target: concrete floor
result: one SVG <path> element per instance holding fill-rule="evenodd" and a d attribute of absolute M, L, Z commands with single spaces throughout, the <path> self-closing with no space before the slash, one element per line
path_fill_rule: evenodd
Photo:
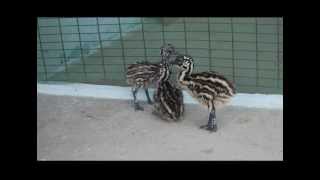
<path fill-rule="evenodd" d="M 136 113 L 131 106 L 131 102 L 123 100 L 99 99 L 80 97 L 58 96 L 38 94 L 37 101 L 37 160 L 44 160 L 282 160 L 283 156 L 283 111 L 279 109 L 263 109 L 228 106 L 217 111 L 218 132 L 213 133 L 200 129 L 199 126 L 207 123 L 208 111 L 199 105 L 186 105 L 185 119 L 177 123 L 169 123 L 161 120 L 151 114 L 152 107 L 143 103 L 145 111 Z"/>

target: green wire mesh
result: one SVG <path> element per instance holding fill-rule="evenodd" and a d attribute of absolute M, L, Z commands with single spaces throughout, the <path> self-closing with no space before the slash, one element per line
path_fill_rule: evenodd
<path fill-rule="evenodd" d="M 189 54 L 195 58 L 195 72 L 211 70 L 218 71 L 231 80 L 235 82 L 238 92 L 255 93 L 273 93 L 282 94 L 283 90 L 282 70 L 283 60 L 282 40 L 283 34 L 283 25 L 282 18 L 213 18 L 209 17 L 195 18 L 142 18 L 138 17 L 122 18 L 115 17 L 65 18 L 52 18 L 38 17 L 37 58 L 37 74 L 38 82 L 58 81 L 77 82 L 126 86 L 125 77 L 126 66 L 139 60 L 146 60 L 157 63 L 160 59 L 159 48 L 165 43 L 172 43 L 179 52 Z"/>

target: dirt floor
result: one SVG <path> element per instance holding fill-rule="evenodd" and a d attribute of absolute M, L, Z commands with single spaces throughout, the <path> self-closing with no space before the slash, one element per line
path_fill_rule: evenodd
<path fill-rule="evenodd" d="M 199 105 L 186 105 L 186 111 L 184 120 L 180 122 L 165 122 L 151 114 L 152 106 L 143 103 L 145 111 L 134 112 L 130 101 L 121 100 L 101 99 L 78 97 L 45 95 L 38 93 L 37 102 L 37 160 L 283 160 L 283 111 L 279 109 L 261 109 L 227 106 L 217 111 L 218 132 L 211 133 L 198 127 L 207 123 L 208 111 Z"/>

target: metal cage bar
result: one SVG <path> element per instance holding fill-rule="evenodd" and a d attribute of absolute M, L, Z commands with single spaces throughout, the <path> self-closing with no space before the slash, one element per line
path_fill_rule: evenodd
<path fill-rule="evenodd" d="M 97 25 L 98 36 L 100 48 L 101 57 L 103 69 L 103 75 L 105 81 L 106 79 L 106 72 L 104 59 L 103 54 L 103 47 L 101 39 L 100 26 L 98 17 L 97 19 L 96 17 Z"/>
<path fill-rule="evenodd" d="M 79 18 L 76 18 L 77 25 L 78 35 L 80 43 L 79 42 L 80 48 L 80 59 L 82 63 L 82 66 L 84 74 L 85 81 L 87 81 L 86 65 L 84 59 L 84 57 L 82 45 L 82 41 L 80 29 L 79 22 Z"/>
<path fill-rule="evenodd" d="M 110 18 L 95 18 L 38 18 L 37 28 L 39 41 L 38 48 L 39 61 L 38 66 L 42 70 L 39 74 L 44 74 L 43 81 L 53 81 L 66 80 L 71 82 L 80 80 L 78 76 L 85 76 L 82 82 L 95 83 L 102 82 L 106 83 L 126 85 L 125 78 L 126 65 L 143 58 L 152 61 L 159 61 L 159 49 L 162 43 L 169 42 L 175 45 L 177 49 L 194 57 L 196 63 L 195 71 L 213 70 L 224 74 L 235 82 L 237 87 L 247 87 L 253 92 L 275 92 L 282 93 L 281 79 L 282 55 L 281 41 L 282 36 L 280 32 L 282 25 L 279 18 L 214 18 L 210 17 L 196 18 L 177 17 L 173 18 L 122 18 L 118 17 Z M 59 75 L 60 72 L 64 72 L 66 76 Z"/>
<path fill-rule="evenodd" d="M 234 49 L 234 31 L 233 22 L 233 18 L 231 18 L 231 35 L 232 41 L 231 39 L 232 45 L 232 74 L 233 82 L 237 81 L 235 79 L 235 64 Z"/>
<path fill-rule="evenodd" d="M 38 33 L 39 42 L 41 57 L 41 59 L 43 64 L 45 77 L 45 81 L 49 80 L 48 79 L 47 74 L 47 69 L 46 69 L 47 67 L 46 62 L 44 58 L 43 52 L 44 48 L 43 50 L 40 34 L 40 29 L 38 21 L 37 24 L 37 28 L 38 32 L 37 35 Z"/>
<path fill-rule="evenodd" d="M 121 21 L 120 17 L 116 18 L 118 19 L 118 24 L 120 35 L 120 39 L 122 50 L 122 60 L 124 72 L 126 71 L 126 63 L 125 58 L 124 45 L 121 26 Z M 123 75 L 124 79 L 126 76 L 124 73 Z"/>
<path fill-rule="evenodd" d="M 258 27 L 257 18 L 255 18 L 255 22 L 256 34 L 256 43 L 255 41 L 256 45 L 256 86 L 259 86 L 259 73 L 258 58 L 258 52 L 257 54 L 258 50 Z"/>
<path fill-rule="evenodd" d="M 59 27 L 60 39 L 63 52 L 63 57 L 65 68 L 65 72 L 68 80 L 69 75 L 68 71 L 67 58 L 65 52 L 63 37 L 61 36 L 63 36 L 62 32 L 61 21 L 59 17 L 58 22 L 59 25 L 57 26 Z"/>

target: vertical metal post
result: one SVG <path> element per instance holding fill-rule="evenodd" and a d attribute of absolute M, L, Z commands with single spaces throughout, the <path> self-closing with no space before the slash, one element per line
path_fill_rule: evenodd
<path fill-rule="evenodd" d="M 165 32 L 164 27 L 164 17 L 163 17 L 161 22 L 162 28 L 162 45 L 166 44 L 165 43 L 165 39 L 164 30 Z"/>
<path fill-rule="evenodd" d="M 259 84 L 259 72 L 258 57 L 258 53 L 259 55 L 258 50 L 258 23 L 257 18 L 255 18 L 256 36 L 256 85 L 258 88 Z"/>
<path fill-rule="evenodd" d="M 147 56 L 146 43 L 145 38 L 144 25 L 144 21 L 142 16 L 141 18 L 140 21 L 141 19 L 142 29 L 142 34 L 144 49 L 144 59 L 147 60 Z"/>
<path fill-rule="evenodd" d="M 211 52 L 212 54 L 211 49 L 212 51 L 211 44 L 211 34 L 210 23 L 210 19 L 208 16 L 208 31 L 209 35 L 208 33 L 209 37 L 209 70 L 211 71 L 213 69 L 212 67 L 212 63 Z"/>
<path fill-rule="evenodd" d="M 231 18 L 231 28 L 232 42 L 232 62 L 233 68 L 232 66 L 233 72 L 233 82 L 235 82 L 235 65 L 234 50 L 234 38 L 233 23 L 233 18 Z"/>
<path fill-rule="evenodd" d="M 66 54 L 64 46 L 64 43 L 62 35 L 61 19 L 62 18 L 58 18 L 58 23 L 60 36 L 61 46 L 62 44 L 63 55 L 65 67 L 65 72 L 68 80 L 69 80 L 69 76 L 67 62 Z"/>
<path fill-rule="evenodd" d="M 82 65 L 85 77 L 85 81 L 87 81 L 87 76 L 86 72 L 85 63 L 83 57 L 84 57 L 83 53 L 82 42 L 80 34 L 79 19 L 80 18 L 76 18 L 78 33 L 78 35 L 80 43 L 80 50 L 81 54 L 80 59 L 82 61 Z"/>
<path fill-rule="evenodd" d="M 40 29 L 39 22 L 37 22 L 38 33 L 39 41 L 41 56 L 41 58 L 42 60 L 45 73 L 45 81 L 49 80 L 48 79 L 47 76 L 47 71 L 46 67 L 47 69 L 46 63 L 44 57 L 43 49 L 40 33 Z"/>
<path fill-rule="evenodd" d="M 104 80 L 106 80 L 106 72 L 103 53 L 103 48 L 101 39 L 100 28 L 99 20 L 100 19 L 96 18 L 97 23 L 98 37 L 100 45 L 100 51 L 102 60 L 103 72 L 104 76 Z"/>
<path fill-rule="evenodd" d="M 280 50 L 280 18 L 277 18 L 277 88 L 281 87 L 280 86 L 280 54 L 279 56 Z"/>
<path fill-rule="evenodd" d="M 183 21 L 184 27 L 185 41 L 185 53 L 188 54 L 187 40 L 187 36 L 186 25 L 186 21 L 184 16 Z"/>
<path fill-rule="evenodd" d="M 123 38 L 122 34 L 121 25 L 120 17 L 118 17 L 118 24 L 120 35 L 120 39 L 122 50 L 123 64 L 124 72 L 128 71 L 125 69 L 127 69 L 126 66 L 125 58 L 124 47 Z M 124 73 L 124 77 L 126 80 L 126 73 Z"/>

